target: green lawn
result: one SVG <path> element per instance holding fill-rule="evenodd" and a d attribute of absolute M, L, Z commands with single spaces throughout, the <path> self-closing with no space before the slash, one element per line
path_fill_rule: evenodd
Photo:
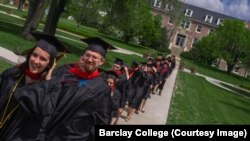
<path fill-rule="evenodd" d="M 185 66 L 186 67 L 188 68 L 195 67 L 198 73 L 208 76 L 224 81 L 238 86 L 242 86 L 246 88 L 250 88 L 250 79 L 239 76 L 235 74 L 229 74 L 224 71 L 219 70 L 214 67 L 206 65 L 205 65 L 182 58 L 182 62 L 184 62 Z"/>
<path fill-rule="evenodd" d="M 23 39 L 21 35 L 20 34 L 22 30 L 22 26 L 25 22 L 23 20 L 8 16 L 0 13 L 0 36 L 1 34 L 0 42 L 0 46 L 7 48 L 13 51 L 21 53 L 23 51 L 34 46 L 35 42 Z M 72 53 L 73 54 L 67 54 L 65 58 L 64 58 L 58 62 L 58 66 L 66 63 L 72 63 L 76 62 L 86 46 L 87 45 L 80 41 L 80 37 L 76 35 L 77 36 L 74 36 L 65 32 L 59 31 L 57 31 L 57 35 L 60 40 L 69 48 Z M 110 51 L 107 55 L 106 59 L 106 63 L 103 65 L 103 69 L 109 69 L 114 61 L 115 57 L 119 57 L 123 59 L 126 63 L 128 66 L 134 60 L 143 61 L 144 59 L 135 55 L 128 55 L 114 52 Z M 120 45 L 125 48 L 127 47 L 130 48 L 134 48 L 129 45 L 123 44 L 119 42 L 118 43 L 109 39 L 105 39 L 112 43 Z M 2 71 L 7 68 L 11 66 L 9 65 L 1 65 L 1 69 L 0 71 Z M 84 28 L 89 31 L 93 31 L 92 34 L 93 34 L 97 31 L 91 28 L 85 27 Z M 65 38 L 59 37 L 59 35 L 62 36 L 67 37 Z M 40 29 L 42 29 L 42 25 L 40 25 Z M 7 63 L 1 62 L 1 64 L 5 64 Z M 71 38 L 69 39 L 66 38 Z M 142 51 L 137 51 L 140 52 Z"/>
<path fill-rule="evenodd" d="M 9 68 L 13 65 L 11 65 L 5 61 L 0 59 L 0 73 L 6 69 L 7 68 Z"/>
<path fill-rule="evenodd" d="M 228 91 L 222 89 L 206 81 L 204 78 L 194 75 L 180 71 L 178 73 L 175 87 L 171 102 L 167 124 L 250 124 L 250 100 L 244 97 Z"/>

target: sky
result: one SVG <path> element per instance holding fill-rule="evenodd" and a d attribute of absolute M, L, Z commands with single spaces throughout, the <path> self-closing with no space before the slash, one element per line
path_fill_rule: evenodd
<path fill-rule="evenodd" d="M 184 0 L 186 3 L 200 7 L 213 11 L 234 17 L 244 20 L 250 21 L 250 0 Z"/>

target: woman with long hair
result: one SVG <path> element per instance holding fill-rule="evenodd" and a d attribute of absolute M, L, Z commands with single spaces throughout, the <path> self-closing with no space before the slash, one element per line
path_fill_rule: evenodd
<path fill-rule="evenodd" d="M 33 115 L 34 111 L 27 111 L 22 105 L 22 103 L 20 103 L 15 99 L 15 95 L 18 95 L 18 89 L 24 86 L 44 80 L 50 80 L 52 72 L 56 64 L 57 51 L 69 51 L 60 42 L 55 36 L 41 33 L 31 33 L 37 41 L 36 45 L 31 49 L 26 52 L 26 61 L 21 64 L 5 70 L 0 75 L 0 140 L 2 141 L 21 140 L 25 139 L 38 140 L 42 138 L 39 133 L 44 131 L 41 131 L 41 127 L 44 121 L 39 121 L 41 117 Z M 32 108 L 35 109 L 35 107 Z"/>

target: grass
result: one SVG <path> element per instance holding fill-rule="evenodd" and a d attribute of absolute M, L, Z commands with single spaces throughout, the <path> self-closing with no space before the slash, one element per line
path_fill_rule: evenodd
<path fill-rule="evenodd" d="M 6 68 L 9 68 L 13 65 L 11 65 L 5 61 L 1 59 L 0 60 L 0 72 L 4 71 Z"/>
<path fill-rule="evenodd" d="M 56 34 L 59 39 L 69 48 L 72 53 L 67 55 L 67 57 L 62 59 L 58 64 L 59 65 L 66 63 L 71 63 L 76 61 L 83 51 L 86 46 L 87 45 L 80 41 L 80 38 L 88 36 L 102 36 L 107 41 L 119 47 L 128 49 L 133 48 L 133 50 L 138 53 L 143 53 L 149 50 L 148 48 L 142 47 L 138 48 L 138 46 L 123 43 L 122 41 L 117 39 L 115 40 L 110 40 L 113 38 L 108 36 L 103 35 L 93 28 L 82 26 L 78 29 L 76 27 L 76 22 L 72 21 L 69 21 L 65 19 L 61 18 L 58 27 L 68 31 L 66 32 L 62 30 L 57 30 Z M 22 38 L 20 34 L 22 30 L 22 27 L 25 21 L 24 20 L 0 13 L 0 34 L 3 35 L 0 41 L 0 46 L 7 48 L 13 51 L 21 52 L 26 49 L 34 46 L 35 42 L 26 40 Z M 107 56 L 107 61 L 102 68 L 108 69 L 114 60 L 114 57 L 119 57 L 123 58 L 127 65 L 128 65 L 134 60 L 142 61 L 144 59 L 134 55 L 126 55 L 114 52 L 110 52 Z M 22 16 L 24 13 L 15 9 L 12 9 L 12 12 L 17 11 L 15 14 Z M 38 29 L 42 30 L 44 26 L 43 24 L 40 24 Z M 3 6 L 0 6 L 0 10 L 5 10 Z M 69 34 L 68 32 L 72 32 L 75 34 Z M 149 49 L 156 54 L 154 50 Z M 60 37 L 62 36 L 67 38 Z"/>
<path fill-rule="evenodd" d="M 156 56 L 157 53 L 159 53 L 159 51 L 146 47 L 134 44 L 135 43 L 124 43 L 122 40 L 100 33 L 97 29 L 81 25 L 80 28 L 77 28 L 77 24 L 76 21 L 70 21 L 66 19 L 62 18 L 60 18 L 57 29 L 65 30 L 72 33 L 85 37 L 100 36 L 109 41 L 116 46 L 133 51 L 137 53 L 142 54 L 146 52 L 150 52 L 153 56 Z M 23 25 L 24 21 L 19 19 L 7 16 L 7 18 L 3 21 L 8 21 L 11 23 L 18 23 L 22 25 Z M 11 10 L 14 15 L 17 15 L 21 17 L 26 17 L 27 13 L 27 11 L 20 11 L 16 9 L 12 8 Z M 9 9 L 10 9 L 0 5 L 0 11 L 5 11 Z M 39 29 L 43 29 L 43 24 L 39 25 Z M 46 17 L 44 16 L 42 19 L 42 23 L 45 23 L 44 22 Z M 1 13 L 0 18 L 1 16 L 0 21 L 2 18 L 2 14 Z M 61 36 L 61 32 L 56 32 L 59 33 Z M 67 35 L 65 36 L 70 36 L 68 35 Z"/>
<path fill-rule="evenodd" d="M 22 26 L 24 22 L 23 20 L 14 18 L 3 14 L 0 14 L 0 35 L 2 36 L 0 39 L 0 46 L 4 47 L 16 52 L 21 52 L 25 50 L 34 46 L 36 42 L 23 39 L 21 35 L 20 34 L 22 30 Z M 76 36 L 58 30 L 57 33 L 57 37 L 69 48 L 72 53 L 73 54 L 67 54 L 59 63 L 58 61 L 58 65 L 61 65 L 67 63 L 72 63 L 76 62 L 86 46 L 87 45 L 80 41 L 80 37 L 76 35 Z M 119 57 L 123 59 L 127 64 L 128 66 L 134 60 L 142 61 L 144 59 L 143 58 L 133 55 L 127 55 L 119 53 L 113 52 L 112 51 L 107 54 L 106 60 L 107 60 L 105 64 L 103 65 L 103 69 L 109 69 L 114 61 L 114 57 Z M 9 65 L 2 65 L 2 70 L 6 69 L 7 68 L 11 66 Z M 42 25 L 40 25 L 40 28 L 42 28 Z M 89 31 L 92 28 L 88 28 Z M 60 37 L 63 36 L 65 37 Z"/>
<path fill-rule="evenodd" d="M 0 5 L 1 12 L 2 11 L 7 13 L 8 12 L 12 12 L 10 14 L 18 15 L 22 17 L 25 17 L 27 15 L 27 11 L 25 10 L 21 11 L 16 9 L 17 8 L 11 8 L 4 6 Z"/>
<path fill-rule="evenodd" d="M 244 90 L 231 86 L 224 83 L 220 83 L 221 85 L 234 91 L 238 93 L 243 96 L 245 96 L 245 97 L 250 99 L 250 92 Z"/>
<path fill-rule="evenodd" d="M 192 67 L 196 68 L 196 71 L 201 74 L 215 78 L 220 80 L 223 81 L 239 86 L 241 86 L 249 88 L 250 86 L 250 79 L 239 76 L 235 74 L 229 74 L 224 71 L 219 70 L 211 66 L 205 65 L 195 62 L 182 58 L 182 60 L 187 68 L 191 68 Z"/>
<path fill-rule="evenodd" d="M 250 112 L 250 100 L 236 94 L 219 88 L 206 81 L 205 79 L 197 76 L 180 71 L 178 74 L 174 91 L 173 96 L 171 102 L 171 106 L 168 117 L 167 124 L 250 124 L 250 118 L 249 120 Z"/>

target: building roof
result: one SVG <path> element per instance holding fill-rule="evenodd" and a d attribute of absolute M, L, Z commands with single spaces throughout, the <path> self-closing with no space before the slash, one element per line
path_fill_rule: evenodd
<path fill-rule="evenodd" d="M 225 20 L 225 19 L 238 20 L 243 21 L 243 20 L 230 16 L 220 13 L 216 12 L 206 9 L 192 5 L 182 2 L 181 3 L 181 13 L 182 11 L 184 15 L 186 13 L 186 9 L 188 9 L 192 10 L 192 13 L 191 17 L 188 16 L 184 16 L 190 19 L 199 23 L 205 24 L 213 27 L 217 27 L 218 26 L 217 21 L 218 23 L 218 19 Z M 154 9 L 161 12 L 165 13 L 169 12 L 165 9 L 166 4 L 162 3 L 160 8 L 156 7 L 154 7 L 154 0 L 152 0 L 151 3 Z M 212 16 L 213 17 L 211 23 L 205 21 L 206 17 L 206 15 Z"/>
<path fill-rule="evenodd" d="M 236 20 L 240 20 L 240 19 L 230 16 L 216 12 L 212 11 L 202 8 L 192 5 L 186 3 L 182 3 L 182 6 L 181 11 L 183 11 L 185 15 L 186 9 L 189 9 L 193 11 L 192 16 L 190 17 L 191 19 L 201 23 L 206 24 L 213 26 L 217 26 L 217 23 L 218 19 L 222 19 L 223 20 L 227 19 Z M 206 15 L 209 15 L 213 17 L 211 23 L 207 22 L 205 22 Z"/>

